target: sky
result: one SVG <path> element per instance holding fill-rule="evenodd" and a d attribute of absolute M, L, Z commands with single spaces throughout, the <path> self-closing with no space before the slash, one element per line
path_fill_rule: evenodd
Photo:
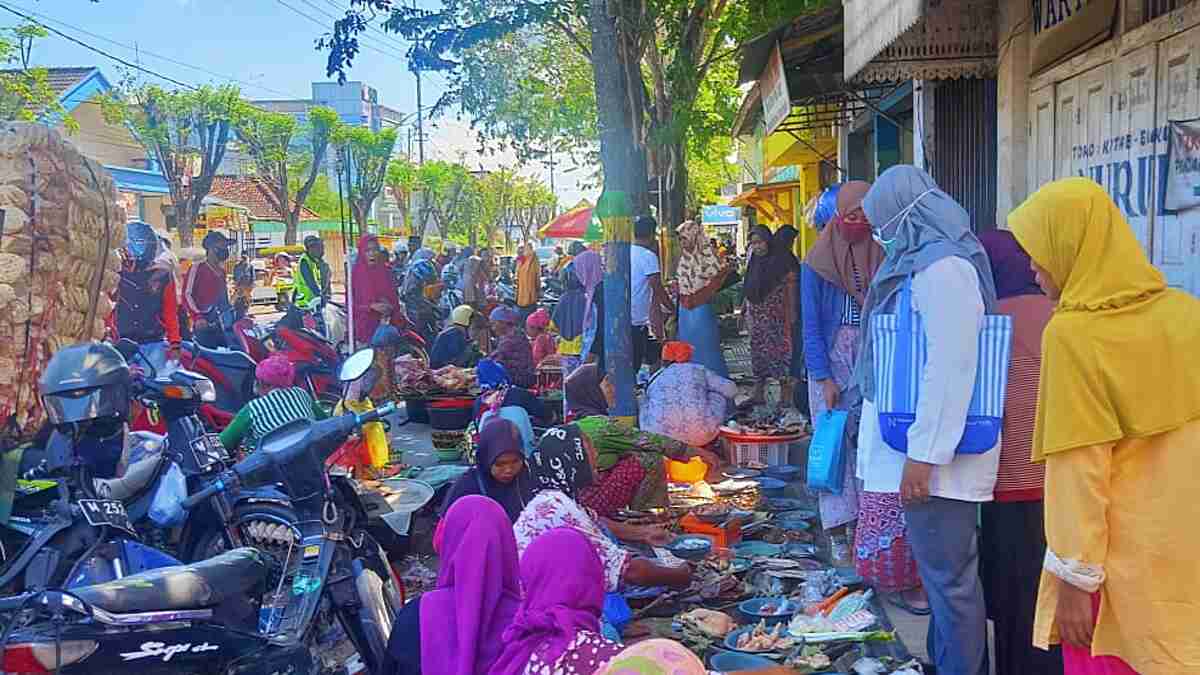
<path fill-rule="evenodd" d="M 0 0 L 0 27 L 14 26 L 22 21 L 5 7 L 33 16 L 47 26 L 116 57 L 187 84 L 236 84 L 251 99 L 310 98 L 312 81 L 331 81 L 325 74 L 326 54 L 315 50 L 314 43 L 344 12 L 349 0 L 76 0 Z M 362 47 L 346 79 L 362 81 L 377 90 L 380 103 L 407 114 L 416 110 L 415 79 L 406 67 L 404 41 L 375 28 L 359 39 Z M 517 165 L 511 153 L 481 154 L 468 120 L 448 116 L 433 120 L 432 128 L 427 127 L 426 158 L 457 160 L 462 152 L 471 168 L 495 169 L 502 165 Z M 124 65 L 54 33 L 34 46 L 33 61 L 42 66 L 99 66 L 111 82 L 120 79 Z M 585 197 L 594 201 L 595 196 L 579 187 L 574 176 L 583 176 L 587 171 L 564 172 L 557 166 L 555 184 L 561 208 L 569 208 Z M 430 106 L 446 88 L 445 76 L 427 72 L 423 78 L 423 106 Z M 548 168 L 539 162 L 519 168 L 521 173 L 549 183 Z M 142 73 L 147 81 L 170 87 L 175 85 Z M 418 0 L 422 6 L 433 6 L 438 0 Z"/>

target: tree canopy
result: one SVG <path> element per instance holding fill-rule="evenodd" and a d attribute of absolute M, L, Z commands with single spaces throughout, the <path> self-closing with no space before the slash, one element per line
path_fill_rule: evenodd
<path fill-rule="evenodd" d="M 598 138 L 588 6 L 585 0 L 444 0 L 439 10 L 410 7 L 392 0 L 351 0 L 349 12 L 318 45 L 329 50 L 328 74 L 342 74 L 358 52 L 357 38 L 373 15 L 386 14 L 385 29 L 397 33 L 412 44 L 408 55 L 413 68 L 447 73 L 451 86 L 437 107 L 446 110 L 456 103 L 490 144 L 515 147 L 524 159 L 546 148 L 594 152 Z M 667 189 L 664 219 L 680 219 L 685 202 L 695 204 L 712 197 L 711 180 L 720 175 L 723 156 L 710 156 L 722 146 L 716 136 L 728 136 L 741 95 L 737 89 L 734 57 L 739 44 L 826 0 L 648 0 L 611 3 L 622 29 L 616 33 L 629 87 L 633 136 L 643 147 L 648 174 L 661 176 Z M 688 179 L 694 165 L 701 170 L 705 182 L 693 190 Z M 641 190 L 640 208 L 646 207 L 646 194 Z M 701 167 L 692 158 L 701 152 Z"/>
<path fill-rule="evenodd" d="M 303 124 L 291 115 L 263 110 L 243 101 L 238 101 L 232 123 L 239 147 L 252 158 L 258 176 L 265 184 L 269 200 L 285 224 L 285 244 L 296 244 L 300 217 L 304 204 L 320 173 L 326 166 L 326 156 L 331 140 L 341 130 L 341 123 L 336 112 L 326 107 L 313 107 L 307 111 L 307 122 Z M 300 180 L 292 181 L 293 174 Z"/>
<path fill-rule="evenodd" d="M 224 157 L 232 132 L 232 126 L 243 105 L 238 88 L 231 86 L 205 86 L 195 90 L 168 91 L 154 85 L 143 85 L 105 97 L 101 102 L 107 123 L 126 125 L 138 141 L 155 159 L 168 184 L 181 246 L 192 247 L 192 231 L 204 198 L 209 194 L 214 177 Z"/>
<path fill-rule="evenodd" d="M 0 29 L 0 63 L 14 68 L 0 73 L 0 120 L 21 121 L 35 121 L 48 118 L 61 120 L 68 133 L 78 131 L 78 124 L 66 111 L 59 102 L 57 93 L 49 82 L 49 71 L 45 68 L 31 66 L 32 50 L 35 42 L 47 36 L 47 31 L 37 24 L 26 23 L 18 26 Z"/>

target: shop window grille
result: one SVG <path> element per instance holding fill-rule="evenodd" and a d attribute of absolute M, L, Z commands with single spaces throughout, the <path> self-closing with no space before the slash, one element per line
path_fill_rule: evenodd
<path fill-rule="evenodd" d="M 1190 2 L 1192 0 L 1142 0 L 1142 13 L 1143 21 L 1147 22 L 1172 11 Z"/>

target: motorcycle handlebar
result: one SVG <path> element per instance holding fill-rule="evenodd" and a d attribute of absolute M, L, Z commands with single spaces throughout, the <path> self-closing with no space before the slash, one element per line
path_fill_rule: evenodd
<path fill-rule="evenodd" d="M 198 492 L 184 499 L 181 505 L 184 510 L 191 510 L 206 500 L 219 493 L 224 491 L 227 486 L 227 476 L 222 476 Z"/>
<path fill-rule="evenodd" d="M 190 510 L 217 494 L 223 492 L 231 486 L 238 483 L 240 474 L 244 472 L 251 473 L 270 461 L 256 453 L 238 463 L 238 464 L 198 492 L 184 499 L 181 503 L 182 508 Z M 353 420 L 354 426 L 358 427 L 371 422 L 377 421 L 397 411 L 397 406 L 393 401 L 383 406 L 358 414 L 348 414 Z"/>
<path fill-rule="evenodd" d="M 396 412 L 398 408 L 394 401 L 366 412 L 356 415 L 356 425 L 360 426 L 370 422 L 377 421 Z"/>

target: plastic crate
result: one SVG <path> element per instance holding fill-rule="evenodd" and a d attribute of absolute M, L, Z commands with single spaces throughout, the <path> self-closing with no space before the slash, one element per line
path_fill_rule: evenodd
<path fill-rule="evenodd" d="M 788 464 L 791 440 L 775 441 L 756 441 L 732 439 L 727 437 L 725 441 L 729 456 L 733 464 L 740 467 L 751 466 L 774 466 Z"/>
<path fill-rule="evenodd" d="M 441 400 L 430 402 L 428 406 L 430 425 L 435 431 L 459 431 L 466 430 L 473 418 L 473 399 L 455 399 L 453 400 Z"/>

